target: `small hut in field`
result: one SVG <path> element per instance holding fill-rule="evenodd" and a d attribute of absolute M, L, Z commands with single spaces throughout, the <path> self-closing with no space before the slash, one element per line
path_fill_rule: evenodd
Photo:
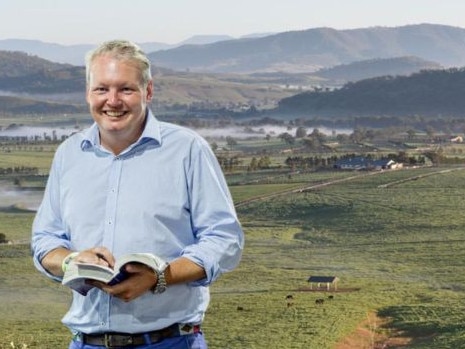
<path fill-rule="evenodd" d="M 340 280 L 335 276 L 310 276 L 308 280 L 310 287 L 311 290 L 315 289 L 316 290 L 321 290 L 332 291 L 330 290 L 336 291 L 337 289 L 337 282 Z"/>

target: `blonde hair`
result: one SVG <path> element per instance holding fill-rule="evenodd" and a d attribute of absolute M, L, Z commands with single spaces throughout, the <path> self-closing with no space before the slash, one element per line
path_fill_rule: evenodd
<path fill-rule="evenodd" d="M 141 82 L 143 86 L 146 86 L 152 78 L 151 73 L 151 66 L 150 61 L 146 55 L 138 45 L 126 40 L 111 40 L 103 43 L 96 48 L 87 53 L 85 58 L 86 66 L 86 82 L 89 83 L 90 79 L 90 72 L 91 66 L 95 58 L 104 55 L 109 55 L 119 60 L 127 60 L 135 63 L 141 74 Z"/>

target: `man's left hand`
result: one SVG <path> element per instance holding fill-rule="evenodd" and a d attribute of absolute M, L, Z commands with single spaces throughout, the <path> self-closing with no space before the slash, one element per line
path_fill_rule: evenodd
<path fill-rule="evenodd" d="M 106 284 L 98 281 L 89 281 L 89 283 L 110 295 L 121 299 L 126 302 L 132 301 L 152 288 L 156 281 L 156 275 L 152 269 L 142 264 L 136 263 L 130 263 L 125 265 L 125 270 L 130 276 L 122 282 L 112 286 Z"/>

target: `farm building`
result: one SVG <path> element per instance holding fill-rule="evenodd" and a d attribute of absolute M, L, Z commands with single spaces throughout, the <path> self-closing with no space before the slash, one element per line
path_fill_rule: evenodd
<path fill-rule="evenodd" d="M 310 284 L 310 289 L 314 289 L 318 290 L 325 287 L 327 291 L 330 291 L 332 288 L 335 292 L 337 289 L 337 282 L 340 280 L 335 276 L 310 276 L 308 280 Z"/>
<path fill-rule="evenodd" d="M 361 156 L 349 158 L 339 160 L 335 163 L 334 167 L 338 169 L 349 170 L 376 170 L 393 169 L 402 167 L 401 164 L 397 164 L 394 160 L 390 159 L 382 159 L 376 160 L 368 158 Z"/>

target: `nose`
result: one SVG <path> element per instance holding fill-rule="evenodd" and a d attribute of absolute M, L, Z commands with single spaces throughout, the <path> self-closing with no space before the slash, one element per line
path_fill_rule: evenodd
<path fill-rule="evenodd" d="M 110 106 L 119 106 L 121 103 L 121 101 L 119 97 L 118 91 L 114 90 L 110 90 L 109 92 L 108 90 L 108 96 L 107 101 L 106 103 Z"/>

